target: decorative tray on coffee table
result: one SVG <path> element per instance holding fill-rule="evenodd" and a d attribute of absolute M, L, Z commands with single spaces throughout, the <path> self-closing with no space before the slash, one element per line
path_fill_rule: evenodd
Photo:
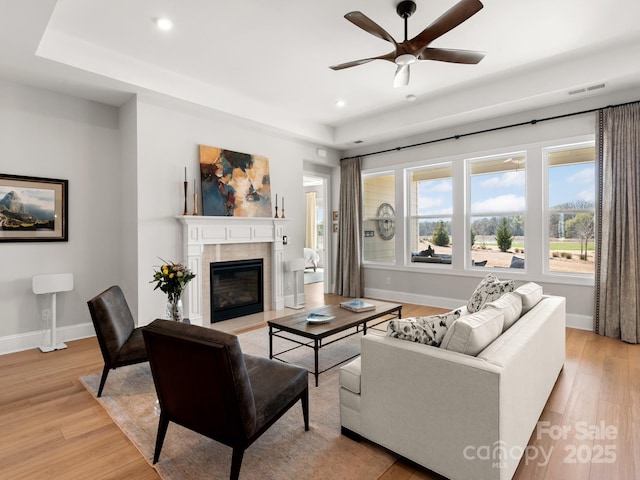
<path fill-rule="evenodd" d="M 334 319 L 335 315 L 316 313 L 312 312 L 307 315 L 306 319 L 307 319 L 308 323 L 316 324 L 327 323 Z"/>

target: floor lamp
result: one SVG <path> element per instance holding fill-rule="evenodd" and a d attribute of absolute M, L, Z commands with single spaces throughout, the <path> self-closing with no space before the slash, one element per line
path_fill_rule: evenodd
<path fill-rule="evenodd" d="M 66 344 L 62 342 L 58 343 L 56 337 L 56 295 L 58 292 L 69 291 L 73 290 L 73 273 L 62 274 L 42 275 L 33 277 L 32 282 L 32 289 L 34 294 L 51 294 L 51 308 L 50 312 L 51 322 L 51 327 L 50 344 L 44 344 L 39 347 L 42 352 L 50 352 L 55 350 L 67 348 Z M 43 310 L 43 319 L 45 316 L 47 310 Z"/>

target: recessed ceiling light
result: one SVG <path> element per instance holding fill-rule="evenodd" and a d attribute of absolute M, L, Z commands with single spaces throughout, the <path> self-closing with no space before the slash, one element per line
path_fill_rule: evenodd
<path fill-rule="evenodd" d="M 412 102 L 416 100 L 418 98 L 415 95 L 411 94 L 410 94 L 405 97 L 407 101 Z"/>
<path fill-rule="evenodd" d="M 347 103 L 343 100 L 337 100 L 335 103 L 336 107 L 339 108 L 343 108 L 346 104 Z"/>
<path fill-rule="evenodd" d="M 169 18 L 163 17 L 159 17 L 154 19 L 154 21 L 159 29 L 164 31 L 168 31 L 172 29 L 173 27 L 173 23 Z"/>

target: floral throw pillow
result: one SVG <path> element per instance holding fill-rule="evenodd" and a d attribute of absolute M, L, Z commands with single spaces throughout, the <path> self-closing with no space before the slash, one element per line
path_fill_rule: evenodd
<path fill-rule="evenodd" d="M 477 312 L 483 307 L 485 303 L 490 302 L 499 298 L 505 293 L 514 291 L 514 281 L 512 280 L 500 281 L 494 274 L 490 273 L 482 280 L 473 293 L 467 305 L 467 310 L 471 313 Z"/>
<path fill-rule="evenodd" d="M 445 336 L 447 329 L 453 322 L 459 318 L 461 314 L 460 310 L 456 310 L 449 313 L 424 317 L 415 317 L 404 319 L 391 320 L 387 326 L 387 336 L 402 339 L 434 346 L 439 346 Z"/>

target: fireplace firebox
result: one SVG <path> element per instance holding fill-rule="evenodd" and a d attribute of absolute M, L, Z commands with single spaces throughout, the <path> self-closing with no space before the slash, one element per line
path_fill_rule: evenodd
<path fill-rule="evenodd" d="M 241 260 L 210 263 L 210 287 L 211 309 L 211 323 L 264 311 L 264 304 L 263 293 L 264 289 L 263 280 L 263 259 L 251 259 L 247 260 Z"/>

